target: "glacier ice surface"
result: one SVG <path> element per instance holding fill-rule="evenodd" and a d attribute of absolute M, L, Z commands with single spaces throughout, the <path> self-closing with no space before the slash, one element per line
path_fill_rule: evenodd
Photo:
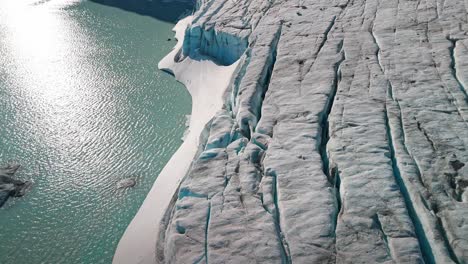
<path fill-rule="evenodd" d="M 197 60 L 202 55 L 221 65 L 239 64 L 224 96 L 224 105 L 207 125 L 200 149 L 179 188 L 177 197 L 169 208 L 156 248 L 159 262 L 172 263 L 468 263 L 468 165 L 468 126 L 467 121 L 468 43 L 467 2 L 462 0 L 444 1 L 380 0 L 254 1 L 205 0 L 199 2 L 191 25 L 187 28 L 178 64 L 189 58 Z"/>

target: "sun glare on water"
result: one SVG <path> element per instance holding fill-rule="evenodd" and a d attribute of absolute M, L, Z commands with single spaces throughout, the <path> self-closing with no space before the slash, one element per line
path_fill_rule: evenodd
<path fill-rule="evenodd" d="M 185 88 L 170 76 L 157 70 L 157 62 L 171 50 L 175 42 L 166 40 L 173 36 L 173 24 L 123 9 L 87 0 L 76 1 L 58 0 L 41 1 L 21 0 L 0 0 L 0 165 L 12 161 L 22 165 L 15 178 L 33 181 L 31 189 L 22 198 L 11 198 L 0 209 L 0 241 L 4 241 L 0 247 L 0 263 L 110 263 L 118 241 L 146 196 L 160 171 L 180 145 L 185 126 L 185 117 L 191 110 L 190 96 Z M 117 188 L 122 179 L 136 179 L 136 185 L 130 189 Z"/>
<path fill-rule="evenodd" d="M 2 28 L 0 35 L 0 54 L 4 55 L 3 70 L 16 84 L 14 89 L 9 89 L 6 93 L 14 93 L 24 99 L 14 108 L 24 113 L 35 113 L 25 119 L 12 120 L 17 121 L 19 126 L 28 125 L 24 130 L 34 134 L 37 139 L 49 145 L 56 145 L 55 149 L 62 150 L 68 145 L 77 144 L 76 138 L 80 130 L 86 130 L 86 124 L 76 122 L 86 116 L 90 118 L 100 112 L 98 100 L 104 95 L 99 94 L 99 86 L 103 84 L 105 79 L 112 79 L 94 62 L 89 49 L 106 49 L 95 44 L 78 24 L 77 20 L 69 19 L 69 12 L 60 12 L 67 8 L 71 8 L 80 1 L 75 0 L 67 1 L 22 1 L 8 0 L 0 12 L 0 24 Z M 55 127 L 54 135 L 39 128 L 46 127 Z M 112 105 L 106 104 L 106 112 L 113 112 Z M 92 133 L 86 133 L 86 137 L 92 137 Z"/>

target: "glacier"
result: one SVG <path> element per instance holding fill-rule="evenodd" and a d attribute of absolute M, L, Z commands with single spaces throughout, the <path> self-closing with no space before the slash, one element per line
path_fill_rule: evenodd
<path fill-rule="evenodd" d="M 113 263 L 468 263 L 468 169 L 465 165 L 468 161 L 468 98 L 466 88 L 468 80 L 468 2 L 460 0 L 385 0 L 317 0 L 311 1 L 257 0 L 199 0 L 196 12 L 176 25 L 177 46 L 159 65 L 188 87 L 194 102 L 189 133 L 185 142 L 157 179 L 148 197 L 119 244 Z"/>

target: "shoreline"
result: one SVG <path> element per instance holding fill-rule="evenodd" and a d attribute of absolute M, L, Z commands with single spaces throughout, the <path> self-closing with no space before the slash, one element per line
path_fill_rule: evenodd
<path fill-rule="evenodd" d="M 207 59 L 194 60 L 188 57 L 177 63 L 173 60 L 182 47 L 186 28 L 190 26 L 193 16 L 189 16 L 179 21 L 174 28 L 177 43 L 173 50 L 159 62 L 158 68 L 172 73 L 177 81 L 182 82 L 192 97 L 192 110 L 190 118 L 190 125 L 184 141 L 162 170 L 137 213 L 128 226 L 117 246 L 113 259 L 113 264 L 144 263 L 156 263 L 157 255 L 156 247 L 160 232 L 160 225 L 173 198 L 182 180 L 187 173 L 199 147 L 199 139 L 205 126 L 223 106 L 223 96 L 237 67 L 238 62 L 228 66 L 220 66 Z"/>

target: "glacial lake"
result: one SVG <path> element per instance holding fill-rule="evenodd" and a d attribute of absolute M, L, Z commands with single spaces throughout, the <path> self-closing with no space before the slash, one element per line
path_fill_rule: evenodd
<path fill-rule="evenodd" d="M 154 16 L 88 1 L 66 0 L 1 0 L 0 5 L 0 164 L 19 163 L 21 167 L 14 177 L 34 181 L 31 190 L 22 198 L 10 198 L 0 210 L 0 264 L 19 263 L 110 263 L 118 242 L 161 170 L 180 145 L 186 125 L 186 116 L 191 112 L 191 99 L 185 88 L 170 76 L 157 69 L 157 62 L 175 46 L 172 29 L 174 22 L 167 18 L 167 12 L 163 12 L 162 20 Z M 124 178 L 136 178 L 136 185 L 132 188 L 117 189 L 117 183 Z"/>

